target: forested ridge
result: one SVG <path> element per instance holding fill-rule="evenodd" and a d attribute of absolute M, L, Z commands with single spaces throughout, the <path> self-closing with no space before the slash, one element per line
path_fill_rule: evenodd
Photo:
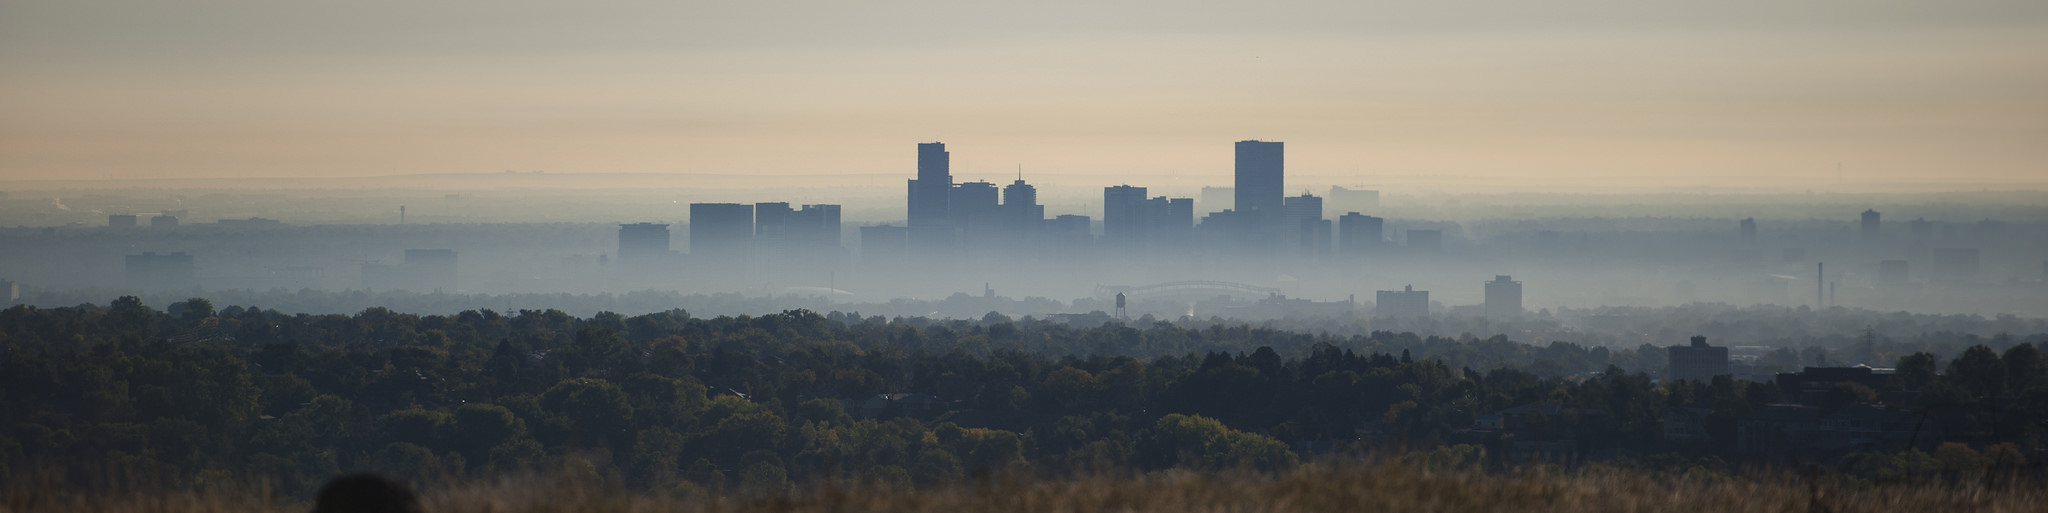
<path fill-rule="evenodd" d="M 1165 323 L 1087 327 L 991 314 L 980 320 L 889 319 L 799 310 L 760 316 L 696 318 L 681 310 L 629 317 L 605 313 L 582 319 L 555 310 L 417 316 L 374 307 L 354 315 L 296 315 L 189 300 L 158 310 L 128 296 L 104 306 L 6 309 L 0 318 L 0 481 L 92 486 L 191 486 L 268 479 L 288 494 L 304 494 L 338 471 L 372 469 L 423 483 L 534 471 L 575 473 L 624 488 L 697 494 L 773 495 L 823 478 L 908 487 L 943 485 L 990 474 L 1050 476 L 1185 468 L 1278 470 L 1318 454 L 1395 453 L 1426 464 L 1497 468 L 1521 464 L 1499 448 L 1512 440 L 1467 430 L 1480 415 L 1518 406 L 1550 405 L 1542 432 L 1574 442 L 1580 451 L 1633 455 L 1616 463 L 1714 473 L 1775 460 L 1731 450 L 1737 418 L 1784 399 L 1775 385 L 1729 380 L 1661 383 L 1643 370 L 1660 369 L 1666 357 L 1656 345 L 1618 350 L 1559 342 L 1536 347 L 1495 338 L 1423 338 L 1401 332 L 1337 337 L 1219 324 L 1197 329 Z M 1937 411 L 1951 441 L 1933 455 L 1909 446 L 1864 452 L 1826 462 L 1867 479 L 1959 478 L 2038 461 L 2048 420 L 2048 370 L 2036 347 L 2048 338 L 1932 334 L 1871 349 L 1898 357 L 1900 372 L 1880 390 L 1843 387 L 1833 409 L 1871 400 L 1880 392 L 1911 392 L 1911 406 Z M 1705 407 L 1709 442 L 1666 440 L 1662 420 L 1682 407 Z"/>

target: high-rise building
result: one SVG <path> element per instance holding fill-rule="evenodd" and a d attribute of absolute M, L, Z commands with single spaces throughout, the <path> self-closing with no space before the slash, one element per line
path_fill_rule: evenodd
<path fill-rule="evenodd" d="M 1159 240 L 1166 242 L 1182 242 L 1191 237 L 1195 221 L 1195 200 L 1191 198 L 1169 198 L 1162 196 L 1153 199 L 1154 203 L 1163 200 L 1165 203 L 1155 227 Z"/>
<path fill-rule="evenodd" d="M 999 189 L 995 184 L 985 181 L 975 181 L 956 184 L 951 193 L 949 208 L 950 214 L 970 240 L 984 240 L 990 237 L 989 232 L 998 228 L 1001 224 L 1001 212 L 999 200 Z"/>
<path fill-rule="evenodd" d="M 1730 374 L 1729 351 L 1727 347 L 1716 347 L 1708 345 L 1704 336 L 1693 336 L 1690 346 L 1672 346 L 1668 348 L 1668 356 L 1670 372 L 1669 377 L 1673 380 L 1711 382 L 1715 376 Z"/>
<path fill-rule="evenodd" d="M 1038 204 L 1036 197 L 1036 188 L 1020 178 L 1003 189 L 1003 215 L 1008 221 L 1008 227 L 1015 232 L 1035 232 L 1042 231 L 1045 219 L 1043 206 Z"/>
<path fill-rule="evenodd" d="M 1323 198 L 1304 193 L 1299 196 L 1283 198 L 1282 212 L 1283 217 L 1291 220 L 1308 219 L 1322 219 L 1324 203 Z"/>
<path fill-rule="evenodd" d="M 1305 193 L 1299 196 L 1284 197 L 1278 218 L 1282 242 L 1291 247 L 1296 254 L 1314 257 L 1319 257 L 1328 253 L 1330 248 L 1330 224 L 1323 219 L 1323 211 L 1324 199 Z"/>
<path fill-rule="evenodd" d="M 1239 211 L 1274 210 L 1281 208 L 1284 194 L 1284 143 L 1248 140 L 1236 142 L 1235 150 L 1234 209 Z"/>
<path fill-rule="evenodd" d="M 1184 243 L 1191 239 L 1194 223 L 1194 200 L 1190 198 L 1147 197 L 1147 188 L 1122 185 L 1104 188 L 1103 241 L 1105 245 L 1129 247 L 1172 245 Z"/>
<path fill-rule="evenodd" d="M 1745 244 L 1755 244 L 1757 237 L 1757 224 L 1753 218 L 1746 218 L 1740 221 L 1739 232 L 1741 242 Z"/>
<path fill-rule="evenodd" d="M 1376 316 L 1383 317 L 1427 317 L 1429 313 L 1428 291 L 1415 291 L 1411 284 L 1400 291 L 1393 291 L 1387 290 L 1377 291 L 1376 300 Z"/>
<path fill-rule="evenodd" d="M 1485 316 L 1490 319 L 1510 319 L 1518 317 L 1524 313 L 1522 298 L 1522 283 L 1511 279 L 1509 275 L 1497 275 L 1493 281 L 1486 282 L 1484 288 L 1485 303 L 1484 308 Z"/>
<path fill-rule="evenodd" d="M 951 221 L 950 206 L 953 184 L 950 172 L 949 155 L 943 143 L 918 143 L 917 178 L 909 182 L 908 219 L 911 226 L 945 224 Z"/>
<path fill-rule="evenodd" d="M 801 209 L 789 214 L 784 229 L 784 238 L 787 243 L 806 250 L 837 249 L 841 248 L 841 206 L 834 204 L 810 204 L 801 206 Z"/>
<path fill-rule="evenodd" d="M 621 262 L 639 262 L 660 260 L 670 256 L 670 234 L 667 224 L 642 223 L 621 224 L 619 232 L 619 246 L 617 256 Z"/>
<path fill-rule="evenodd" d="M 1102 241 L 1107 245 L 1117 245 L 1124 246 L 1143 244 L 1147 230 L 1146 208 L 1147 188 L 1124 185 L 1105 187 L 1103 203 L 1103 228 Z"/>
<path fill-rule="evenodd" d="M 1198 198 L 1200 212 L 1205 215 L 1216 212 L 1235 209 L 1235 189 L 1231 187 L 1202 187 Z"/>
<path fill-rule="evenodd" d="M 1056 247 L 1063 249 L 1071 249 L 1089 246 L 1093 244 L 1094 238 L 1092 231 L 1092 220 L 1089 216 L 1068 214 L 1063 214 L 1051 219 L 1046 220 L 1047 241 Z"/>
<path fill-rule="evenodd" d="M 1341 248 L 1340 255 L 1349 256 L 1362 256 L 1382 244 L 1384 220 L 1379 217 L 1363 215 L 1358 212 L 1349 212 L 1339 218 L 1338 225 L 1339 236 L 1337 241 Z"/>
<path fill-rule="evenodd" d="M 754 226 L 753 234 L 757 239 L 774 240 L 779 241 L 787 227 L 788 218 L 793 212 L 788 202 L 762 202 L 754 204 L 753 208 Z"/>
<path fill-rule="evenodd" d="M 1868 209 L 1861 214 L 1861 232 L 1864 239 L 1875 239 L 1880 233 L 1880 226 L 1881 214 L 1873 209 Z"/>
<path fill-rule="evenodd" d="M 732 262 L 745 257 L 748 253 L 755 228 L 754 217 L 754 205 L 730 203 L 692 203 L 690 207 L 689 236 L 691 257 Z"/>

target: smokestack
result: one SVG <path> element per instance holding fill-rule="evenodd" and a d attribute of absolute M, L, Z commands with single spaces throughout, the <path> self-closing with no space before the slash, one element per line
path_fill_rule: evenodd
<path fill-rule="evenodd" d="M 1819 262 L 1817 266 L 1816 295 L 1816 310 L 1820 309 L 1825 307 L 1824 301 L 1825 297 L 1825 266 L 1824 262 Z"/>

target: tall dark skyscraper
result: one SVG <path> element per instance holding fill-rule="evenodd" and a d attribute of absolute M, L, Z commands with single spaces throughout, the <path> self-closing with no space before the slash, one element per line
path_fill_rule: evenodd
<path fill-rule="evenodd" d="M 1340 254 L 1347 256 L 1361 256 L 1380 246 L 1384 238 L 1383 230 L 1384 218 L 1364 215 L 1357 212 L 1350 212 L 1340 217 L 1338 223 Z"/>
<path fill-rule="evenodd" d="M 1148 223 L 1146 213 L 1147 188 L 1124 185 L 1105 187 L 1103 203 L 1103 239 L 1106 243 L 1122 245 L 1143 243 Z"/>
<path fill-rule="evenodd" d="M 1873 209 L 1869 209 L 1861 214 L 1861 229 L 1862 237 L 1866 239 L 1874 239 L 1880 234 L 1881 226 L 1881 214 Z"/>
<path fill-rule="evenodd" d="M 1036 188 L 1020 178 L 1010 185 L 1003 187 L 1003 216 L 1008 220 L 1007 225 L 1014 231 L 1034 232 L 1042 229 L 1045 221 L 1043 206 L 1038 204 L 1036 197 Z"/>
<path fill-rule="evenodd" d="M 1235 150 L 1235 169 L 1234 208 L 1239 211 L 1276 210 L 1282 207 L 1284 183 L 1284 143 L 1247 140 L 1237 142 Z"/>
<path fill-rule="evenodd" d="M 785 226 L 785 239 L 800 247 L 815 250 L 841 248 L 841 206 L 834 204 L 812 204 L 802 206 L 800 210 L 790 213 Z"/>
<path fill-rule="evenodd" d="M 995 224 L 999 216 L 999 189 L 995 184 L 984 181 L 975 181 L 956 184 L 951 192 L 949 207 L 950 217 L 964 229 L 982 230 Z"/>
<path fill-rule="evenodd" d="M 787 202 L 763 202 L 754 204 L 754 237 L 772 240 L 780 240 L 787 228 L 787 222 L 790 215 L 794 212 Z"/>
<path fill-rule="evenodd" d="M 755 230 L 754 215 L 754 205 L 730 203 L 691 203 L 690 208 L 690 252 L 693 257 L 719 259 L 736 259 L 746 255 Z"/>
<path fill-rule="evenodd" d="M 917 178 L 909 182 L 908 222 L 912 227 L 945 224 L 951 221 L 950 202 L 953 187 L 948 154 L 943 143 L 918 143 L 918 155 Z"/>
<path fill-rule="evenodd" d="M 1491 319 L 1509 319 L 1518 317 L 1523 314 L 1522 283 L 1514 280 L 1508 275 L 1497 275 L 1494 281 L 1486 282 L 1484 286 L 1484 315 Z"/>
<path fill-rule="evenodd" d="M 1757 224 L 1753 218 L 1744 218 L 1739 225 L 1739 234 L 1741 241 L 1746 244 L 1752 244 L 1756 242 L 1757 236 Z"/>

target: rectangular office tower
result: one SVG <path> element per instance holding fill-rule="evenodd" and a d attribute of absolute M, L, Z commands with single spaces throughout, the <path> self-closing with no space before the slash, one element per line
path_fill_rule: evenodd
<path fill-rule="evenodd" d="M 1485 316 L 1490 319 L 1510 319 L 1520 317 L 1523 313 L 1522 292 L 1522 284 L 1518 281 L 1513 281 L 1509 275 L 1497 275 L 1494 280 L 1486 283 L 1484 288 L 1485 304 Z"/>
<path fill-rule="evenodd" d="M 660 260 L 668 256 L 670 249 L 670 234 L 667 224 L 645 223 L 620 224 L 617 258 L 622 262 L 639 262 Z"/>
<path fill-rule="evenodd" d="M 1281 209 L 1284 193 L 1284 143 L 1248 140 L 1236 142 L 1235 154 L 1234 208 L 1239 211 L 1276 210 Z"/>
<path fill-rule="evenodd" d="M 1146 210 L 1147 188 L 1124 185 L 1105 187 L 1103 203 L 1103 241 L 1107 244 L 1126 246 L 1142 243 L 1147 230 Z"/>
<path fill-rule="evenodd" d="M 1673 346 L 1668 348 L 1668 354 L 1670 379 L 1690 381 L 1711 382 L 1715 376 L 1731 374 L 1728 347 L 1717 347 L 1708 345 L 1704 336 L 1693 336 L 1689 346 Z"/>
<path fill-rule="evenodd" d="M 1361 256 L 1379 246 L 1383 240 L 1384 218 L 1364 215 L 1357 212 L 1350 212 L 1340 217 L 1338 223 L 1340 254 L 1353 257 Z"/>
<path fill-rule="evenodd" d="M 1003 187 L 1001 209 L 1003 210 L 1004 226 L 1012 232 L 1027 233 L 1034 233 L 1042 231 L 1045 218 L 1044 206 L 1038 204 L 1036 197 L 1036 188 L 1019 178 L 1013 184 Z"/>
<path fill-rule="evenodd" d="M 1376 317 L 1428 317 L 1430 304 L 1427 291 L 1415 291 L 1412 286 L 1405 286 L 1402 291 L 1377 291 L 1376 304 Z"/>
<path fill-rule="evenodd" d="M 747 255 L 754 231 L 754 205 L 727 203 L 692 203 L 690 207 L 689 241 L 691 256 L 701 259 L 737 259 Z"/>
<path fill-rule="evenodd" d="M 913 226 L 944 224 L 950 220 L 950 200 L 953 184 L 950 174 L 949 154 L 946 150 L 944 143 L 918 143 L 917 179 L 909 181 L 909 190 L 907 220 Z"/>

